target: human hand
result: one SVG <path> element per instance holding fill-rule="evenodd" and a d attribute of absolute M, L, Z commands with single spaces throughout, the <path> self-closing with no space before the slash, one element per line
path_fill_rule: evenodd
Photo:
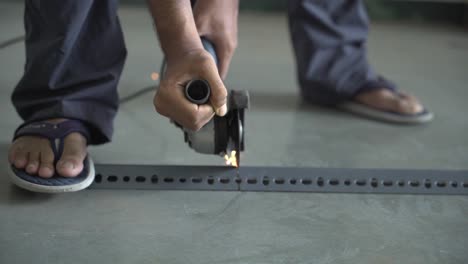
<path fill-rule="evenodd" d="M 213 58 L 207 51 L 200 49 L 196 49 L 176 57 L 168 58 L 167 68 L 161 81 L 160 86 L 154 98 L 154 105 L 157 112 L 177 122 L 185 128 L 196 131 L 203 127 L 216 114 L 223 117 L 227 111 L 226 100 L 227 102 L 227 92 L 222 80 L 219 75 L 217 66 Z M 210 85 L 211 91 L 210 100 L 210 104 L 202 105 L 197 105 L 192 103 L 185 97 L 184 88 L 187 83 L 194 79 L 205 79 Z"/>
<path fill-rule="evenodd" d="M 218 65 L 219 69 L 219 73 L 224 80 L 226 78 L 231 60 L 237 46 L 237 37 L 238 27 L 237 23 L 238 17 L 238 10 L 239 0 L 197 0 L 193 10 L 195 22 L 199 35 L 207 39 L 214 44 L 219 61 Z"/>

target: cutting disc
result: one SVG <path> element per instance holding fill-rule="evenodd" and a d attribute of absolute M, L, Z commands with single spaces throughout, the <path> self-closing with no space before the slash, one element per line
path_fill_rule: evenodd
<path fill-rule="evenodd" d="M 236 157 L 238 168 L 240 165 L 240 160 L 241 146 L 243 138 L 243 126 L 242 121 L 240 115 L 240 111 L 238 110 L 236 110 L 233 124 L 236 126 L 236 134 L 234 139 L 235 145 Z"/>

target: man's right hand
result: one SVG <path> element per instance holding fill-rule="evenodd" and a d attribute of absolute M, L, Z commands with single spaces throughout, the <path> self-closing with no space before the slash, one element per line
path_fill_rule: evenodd
<path fill-rule="evenodd" d="M 226 115 L 227 109 L 226 103 L 227 99 L 227 91 L 220 76 L 215 62 L 211 55 L 204 50 L 196 49 L 176 57 L 171 57 L 167 62 L 167 69 L 163 77 L 159 88 L 154 98 L 154 105 L 157 112 L 177 122 L 185 128 L 196 131 L 198 130 L 211 120 L 215 114 L 222 116 Z M 210 104 L 202 105 L 197 105 L 192 103 L 185 98 L 184 87 L 189 81 L 194 79 L 205 79 L 210 85 L 211 89 Z"/>

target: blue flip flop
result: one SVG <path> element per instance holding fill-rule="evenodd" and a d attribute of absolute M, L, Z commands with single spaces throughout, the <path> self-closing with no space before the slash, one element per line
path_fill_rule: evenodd
<path fill-rule="evenodd" d="M 19 187 L 35 192 L 48 193 L 57 193 L 72 192 L 82 190 L 90 186 L 94 180 L 95 174 L 94 165 L 92 160 L 88 154 L 84 161 L 83 171 L 75 177 L 65 177 L 61 176 L 56 172 L 54 176 L 50 178 L 43 178 L 36 175 L 30 175 L 23 169 L 17 169 L 14 165 L 10 164 L 10 177 L 13 183 Z M 43 137 L 49 140 L 55 158 L 54 165 L 59 161 L 64 149 L 64 138 L 71 133 L 76 132 L 81 134 L 89 141 L 90 136 L 88 128 L 81 122 L 76 120 L 67 120 L 61 123 L 53 124 L 44 121 L 31 123 L 20 127 L 15 133 L 14 140 L 22 136 L 36 136 Z"/>

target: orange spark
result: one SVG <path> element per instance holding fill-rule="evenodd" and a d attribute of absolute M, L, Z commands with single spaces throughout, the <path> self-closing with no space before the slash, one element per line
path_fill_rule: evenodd
<path fill-rule="evenodd" d="M 226 154 L 224 157 L 224 158 L 226 161 L 226 165 L 230 165 L 234 167 L 238 167 L 238 165 L 236 155 L 236 151 L 231 151 L 230 156 Z"/>
<path fill-rule="evenodd" d="M 154 81 L 155 81 L 159 79 L 159 74 L 157 72 L 153 72 L 151 75 L 151 79 Z"/>

